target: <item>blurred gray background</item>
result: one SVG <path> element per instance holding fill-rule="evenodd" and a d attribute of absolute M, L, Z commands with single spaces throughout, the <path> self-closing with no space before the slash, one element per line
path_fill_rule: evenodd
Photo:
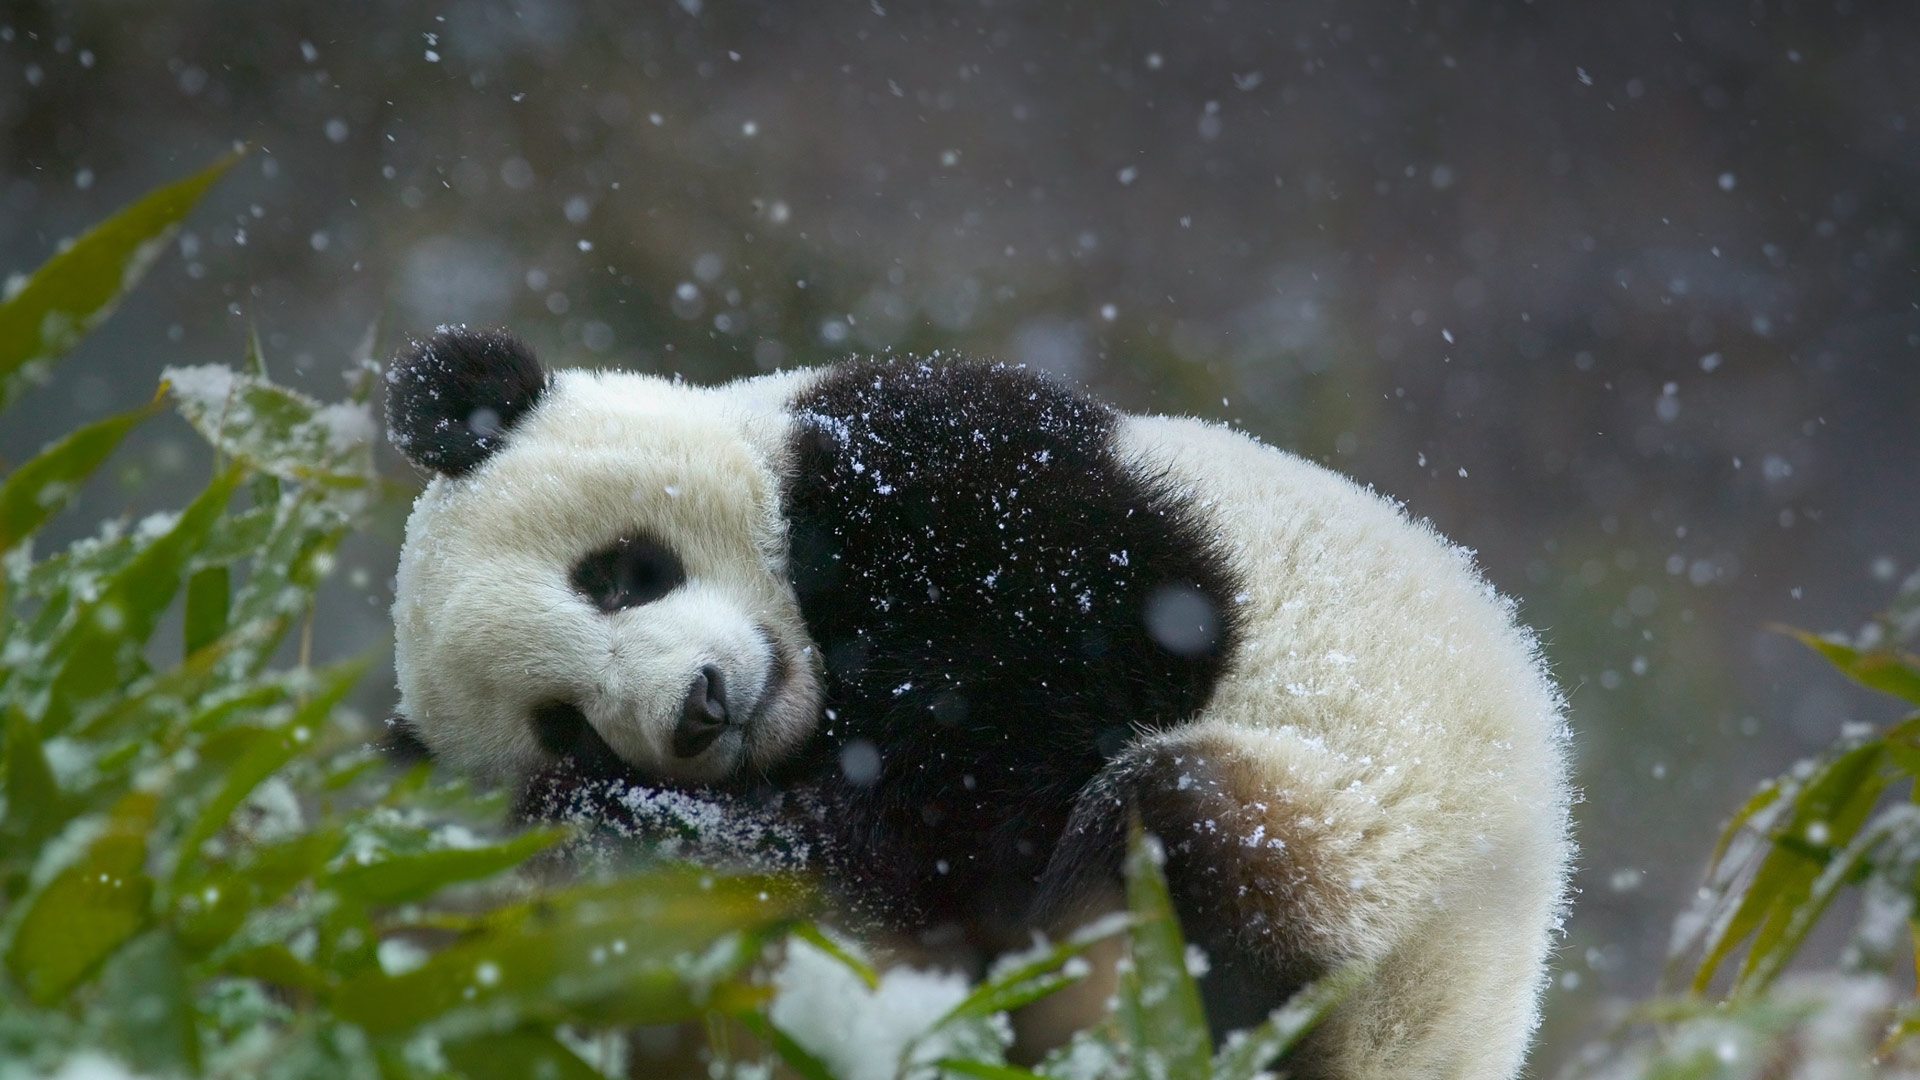
<path fill-rule="evenodd" d="M 1221 418 L 1386 491 L 1469 548 L 1543 636 L 1577 729 L 1582 867 L 1535 1072 L 1547 1072 L 1625 996 L 1646 993 L 1720 821 L 1756 781 L 1828 742 L 1845 722 L 1893 715 L 1766 627 L 1852 628 L 1920 561 L 1920 141 L 1920 7 L 1838 2 L 1001 3 L 457 0 L 429 4 L 207 1 L 0 6 L 0 269 L 27 270 L 110 210 L 243 140 L 254 146 L 124 310 L 3 421 L 0 459 L 16 462 L 74 424 L 148 398 L 165 363 L 238 362 L 252 324 L 275 376 L 329 398 L 370 325 L 384 356 L 403 333 L 457 320 L 511 324 L 556 364 L 615 365 L 713 380 L 860 351 L 952 349 L 1035 364 L 1127 407 Z M 69 538 L 111 515 L 176 506 L 207 477 L 208 456 L 181 422 L 154 422 L 66 520 Z M 348 546 L 315 628 L 321 658 L 383 648 L 400 506 Z M 360 695 L 369 714 L 391 707 L 389 671 Z"/>

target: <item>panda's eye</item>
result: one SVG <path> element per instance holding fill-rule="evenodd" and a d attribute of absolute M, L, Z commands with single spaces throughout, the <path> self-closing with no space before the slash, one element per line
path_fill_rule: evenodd
<path fill-rule="evenodd" d="M 604 612 L 611 613 L 658 600 L 685 581 L 685 571 L 674 552 L 663 545 L 645 538 L 622 538 L 610 546 L 589 554 L 576 565 L 571 576 L 571 585 Z"/>

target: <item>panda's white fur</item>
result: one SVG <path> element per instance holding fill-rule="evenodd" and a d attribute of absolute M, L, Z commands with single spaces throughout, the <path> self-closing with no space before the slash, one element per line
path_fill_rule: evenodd
<path fill-rule="evenodd" d="M 1477 573 L 1470 556 L 1386 500 L 1334 473 L 1224 427 L 1189 419 L 1132 416 L 1120 425 L 1123 453 L 1145 470 L 1169 469 L 1195 492 L 1238 565 L 1251 569 L 1245 612 L 1249 630 L 1206 710 L 1194 721 L 1157 738 L 1235 763 L 1234 788 L 1267 804 L 1234 825 L 1248 842 L 1280 843 L 1307 861 L 1280 892 L 1291 934 L 1316 939 L 1326 954 L 1380 959 L 1379 973 L 1329 1021 L 1348 1077 L 1509 1077 L 1518 1071 L 1532 1031 L 1571 853 L 1562 705 L 1513 609 Z"/>
<path fill-rule="evenodd" d="M 1571 855 L 1564 721 L 1534 641 L 1462 551 L 1374 492 L 1226 427 L 1179 417 L 1120 417 L 1111 429 L 1111 450 L 1125 468 L 1182 500 L 1241 583 L 1232 614 L 1239 630 L 1203 708 L 1184 722 L 1134 735 L 1126 750 L 1172 762 L 1182 788 L 1190 766 L 1226 792 L 1228 813 L 1188 824 L 1245 854 L 1242 868 L 1218 879 L 1219 903 L 1264 927 L 1247 948 L 1273 942 L 1275 970 L 1306 957 L 1377 962 L 1374 977 L 1340 1007 L 1316 1041 L 1311 1076 L 1504 1078 L 1517 1074 L 1532 1032 Z M 525 719 L 529 708 L 556 695 L 575 700 L 598 735 L 641 774 L 701 783 L 775 766 L 816 735 L 825 667 L 789 583 L 781 487 L 793 466 L 791 401 L 822 376 L 806 371 L 702 389 L 640 374 L 560 371 L 493 450 L 461 475 L 434 477 L 409 518 L 394 602 L 401 712 L 430 750 L 464 771 L 514 778 L 546 760 Z M 686 564 L 687 584 L 656 603 L 607 615 L 579 602 L 566 577 L 573 560 L 635 524 L 671 541 Z M 789 667 L 755 720 L 687 759 L 668 749 L 689 673 L 718 663 L 733 686 L 763 687 L 783 655 Z"/>

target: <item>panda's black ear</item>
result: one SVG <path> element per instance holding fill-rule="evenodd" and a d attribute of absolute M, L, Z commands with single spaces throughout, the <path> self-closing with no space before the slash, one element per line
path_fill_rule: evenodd
<path fill-rule="evenodd" d="M 540 400 L 549 379 L 530 348 L 507 330 L 441 326 L 429 337 L 413 340 L 399 350 L 388 367 L 386 413 L 390 440 L 406 457 L 423 468 L 456 478 L 472 470 L 503 445 L 509 429 Z"/>

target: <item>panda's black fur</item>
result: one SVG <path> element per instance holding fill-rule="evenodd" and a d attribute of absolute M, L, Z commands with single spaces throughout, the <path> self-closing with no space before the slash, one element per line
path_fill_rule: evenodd
<path fill-rule="evenodd" d="M 1130 476 L 1110 450 L 1111 410 L 1025 370 L 999 364 L 877 362 L 842 364 L 796 399 L 793 466 L 783 497 L 791 532 L 791 577 L 807 626 L 826 657 L 828 718 L 809 753 L 779 779 L 819 785 L 852 887 L 916 924 L 974 920 L 1010 927 L 1030 924 L 1039 884 L 1082 790 L 1135 734 L 1179 723 L 1204 706 L 1235 633 L 1233 575 L 1176 495 Z M 1153 603 L 1190 606 L 1199 625 L 1172 650 L 1152 635 L 1146 613 Z"/>
<path fill-rule="evenodd" d="M 513 424 L 538 402 L 548 385 L 547 375 L 530 349 L 512 333 L 502 330 L 444 331 L 409 344 L 389 367 L 386 416 L 391 439 L 402 452 L 421 465 L 450 476 L 464 476 L 500 447 Z"/>

